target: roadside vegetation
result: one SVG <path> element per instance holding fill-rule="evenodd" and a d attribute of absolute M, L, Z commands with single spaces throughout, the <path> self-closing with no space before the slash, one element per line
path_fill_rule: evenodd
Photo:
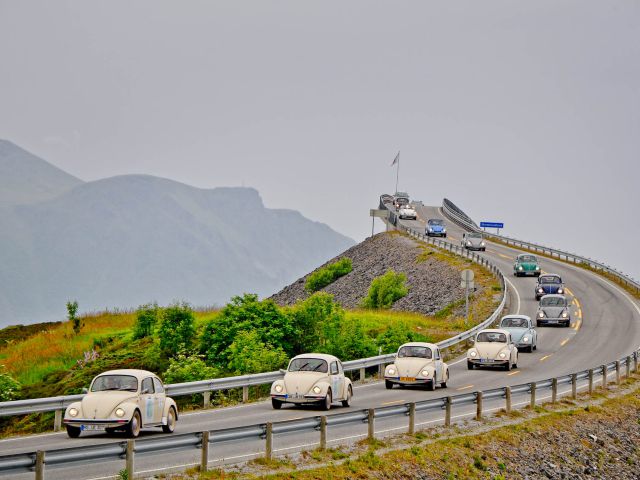
<path fill-rule="evenodd" d="M 311 293 L 318 291 L 332 283 L 339 278 L 351 272 L 352 270 L 352 259 L 345 257 L 331 264 L 317 270 L 310 275 L 308 277 L 305 283 L 305 289 Z"/>
<path fill-rule="evenodd" d="M 406 286 L 407 276 L 402 273 L 397 273 L 392 270 L 388 270 L 385 274 L 373 279 L 367 295 L 362 302 L 362 307 L 372 309 L 380 309 L 378 308 L 388 309 L 392 306 L 394 302 L 407 295 L 410 289 Z"/>

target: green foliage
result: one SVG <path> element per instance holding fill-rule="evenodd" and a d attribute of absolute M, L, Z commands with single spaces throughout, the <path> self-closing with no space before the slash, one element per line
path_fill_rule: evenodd
<path fill-rule="evenodd" d="M 335 303 L 332 295 L 324 292 L 317 292 L 294 306 L 290 311 L 290 315 L 296 332 L 294 344 L 294 353 L 310 352 L 318 350 L 326 341 L 323 335 L 323 325 L 328 322 L 333 323 L 337 323 L 344 320 L 344 311 L 339 304 Z"/>
<path fill-rule="evenodd" d="M 189 305 L 185 303 L 176 303 L 163 310 L 160 324 L 158 330 L 159 346 L 162 354 L 169 358 L 175 356 L 179 353 L 189 352 L 193 345 L 195 335 L 194 318 L 193 312 Z"/>
<path fill-rule="evenodd" d="M 394 302 L 408 294 L 408 287 L 405 285 L 407 278 L 404 273 L 397 273 L 392 270 L 388 270 L 385 274 L 373 279 L 370 286 L 367 297 L 363 298 L 362 305 L 365 308 L 390 308 Z"/>
<path fill-rule="evenodd" d="M 80 319 L 77 317 L 78 303 L 77 301 L 67 301 L 66 306 L 68 315 L 67 316 L 68 320 L 72 322 L 74 334 L 79 334 L 82 327 L 83 326 Z"/>
<path fill-rule="evenodd" d="M 19 382 L 13 378 L 7 373 L 4 373 L 4 366 L 0 364 L 0 401 L 9 401 L 13 400 L 17 398 L 20 392 L 21 386 Z"/>
<path fill-rule="evenodd" d="M 139 306 L 136 312 L 136 321 L 134 326 L 133 337 L 135 339 L 140 339 L 152 335 L 155 327 L 158 321 L 160 310 L 156 302 Z"/>
<path fill-rule="evenodd" d="M 118 480 L 129 480 L 129 475 L 127 470 L 125 469 L 121 469 L 118 473 L 118 477 L 117 475 Z"/>
<path fill-rule="evenodd" d="M 179 354 L 169 361 L 169 366 L 163 375 L 163 380 L 167 383 L 173 383 L 190 382 L 208 379 L 216 378 L 220 376 L 220 371 L 213 367 L 206 365 L 202 355 L 189 355 Z"/>
<path fill-rule="evenodd" d="M 231 302 L 224 307 L 220 315 L 207 323 L 201 337 L 200 350 L 206 357 L 209 362 L 222 368 L 226 367 L 232 359 L 232 353 L 229 348 L 239 333 L 255 331 L 260 342 L 281 348 L 289 356 L 294 355 L 296 339 L 296 331 L 290 316 L 281 309 L 271 300 L 259 301 L 256 294 L 246 294 L 233 297 Z"/>
<path fill-rule="evenodd" d="M 374 340 L 365 333 L 362 323 L 356 320 L 346 319 L 344 312 L 340 307 L 339 314 L 327 318 L 322 324 L 319 345 L 317 349 L 319 352 L 331 354 L 345 361 L 360 358 L 372 356 L 377 354 L 377 349 Z"/>
<path fill-rule="evenodd" d="M 403 344 L 409 342 L 428 342 L 429 338 L 424 335 L 419 334 L 412 331 L 407 323 L 403 322 L 399 322 L 392 325 L 378 336 L 375 343 L 381 348 L 382 353 L 393 353 Z"/>
<path fill-rule="evenodd" d="M 228 348 L 230 355 L 230 361 L 228 367 L 233 374 L 239 375 L 272 371 L 285 367 L 288 362 L 288 356 L 281 348 L 262 342 L 260 336 L 259 332 L 255 331 L 245 331 L 239 332 L 234 341 Z"/>
<path fill-rule="evenodd" d="M 305 289 L 310 292 L 315 292 L 334 282 L 336 280 L 352 271 L 352 259 L 345 257 L 331 264 L 317 270 L 308 276 L 305 285 Z"/>

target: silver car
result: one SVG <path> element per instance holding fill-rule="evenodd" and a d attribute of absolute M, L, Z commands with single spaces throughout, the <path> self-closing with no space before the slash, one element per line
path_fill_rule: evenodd
<path fill-rule="evenodd" d="M 499 327 L 501 329 L 510 332 L 512 339 L 519 351 L 524 351 L 531 352 L 537 349 L 537 332 L 534 327 L 530 317 L 523 315 L 507 315 L 502 318 Z"/>
<path fill-rule="evenodd" d="M 468 232 L 464 233 L 461 241 L 461 245 L 465 248 L 469 250 L 473 250 L 486 251 L 486 244 L 481 233 L 475 232 Z"/>
<path fill-rule="evenodd" d="M 546 295 L 541 298 L 536 316 L 536 324 L 538 327 L 544 325 L 560 325 L 565 327 L 569 327 L 571 323 L 571 317 L 568 299 L 564 295 L 554 294 Z"/>

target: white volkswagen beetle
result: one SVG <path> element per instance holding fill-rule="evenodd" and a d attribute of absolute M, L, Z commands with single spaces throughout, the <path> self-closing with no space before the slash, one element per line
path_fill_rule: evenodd
<path fill-rule="evenodd" d="M 345 377 L 342 364 L 338 358 L 327 354 L 312 353 L 295 356 L 290 362 L 283 379 L 276 380 L 272 385 L 270 393 L 273 409 L 280 409 L 284 403 L 302 404 L 319 403 L 324 410 L 329 410 L 334 401 L 341 401 L 343 406 L 349 407 L 353 393 L 353 388 L 350 379 Z"/>
<path fill-rule="evenodd" d="M 433 391 L 437 383 L 442 387 L 446 388 L 449 377 L 449 372 L 447 364 L 442 361 L 440 351 L 437 345 L 423 342 L 411 342 L 400 346 L 394 362 L 385 368 L 385 385 L 387 389 L 391 389 L 396 384 L 401 386 L 412 385 L 426 385 L 427 389 Z"/>
<path fill-rule="evenodd" d="M 408 204 L 401 206 L 399 209 L 398 215 L 400 219 L 409 219 L 416 220 L 417 218 L 417 213 L 414 207 Z"/>
<path fill-rule="evenodd" d="M 173 433 L 178 416 L 178 410 L 175 402 L 166 395 L 164 386 L 155 374 L 144 370 L 124 369 L 104 372 L 93 379 L 87 393 L 81 401 L 73 403 L 67 407 L 63 420 L 69 437 L 76 438 L 84 431 L 105 431 L 109 433 L 123 429 L 130 437 L 138 437 L 141 428 L 152 427 L 161 427 L 165 433 Z"/>
<path fill-rule="evenodd" d="M 510 332 L 503 329 L 486 329 L 479 332 L 476 336 L 474 345 L 467 353 L 467 364 L 469 371 L 475 367 L 486 366 L 500 366 L 507 370 L 512 368 L 517 368 L 518 355 L 518 351 L 512 340 Z"/>

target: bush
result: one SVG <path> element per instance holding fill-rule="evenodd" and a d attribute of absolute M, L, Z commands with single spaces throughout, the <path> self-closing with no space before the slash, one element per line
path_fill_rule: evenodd
<path fill-rule="evenodd" d="M 168 367 L 163 376 L 164 383 L 175 383 L 190 382 L 208 379 L 216 378 L 220 376 L 220 372 L 215 368 L 207 365 L 201 355 L 192 355 L 188 356 L 183 354 L 179 354 L 171 359 Z"/>
<path fill-rule="evenodd" d="M 305 289 L 310 292 L 315 292 L 334 282 L 334 281 L 352 271 L 352 259 L 345 257 L 325 267 L 321 268 L 310 274 L 305 283 Z"/>
<path fill-rule="evenodd" d="M 373 279 L 367 295 L 363 300 L 361 304 L 364 308 L 390 308 L 394 302 L 408 294 L 408 288 L 405 284 L 407 279 L 406 275 L 402 273 L 397 273 L 390 269 L 383 275 Z"/>
<path fill-rule="evenodd" d="M 376 344 L 381 348 L 382 353 L 393 353 L 403 344 L 409 342 L 430 342 L 429 338 L 421 334 L 411 331 L 410 327 L 405 322 L 400 322 L 390 326 L 387 330 L 379 335 L 376 340 Z"/>
<path fill-rule="evenodd" d="M 16 380 L 11 377 L 8 373 L 4 373 L 4 366 L 0 364 L 0 401 L 10 401 L 15 399 L 18 397 L 21 387 L 20 383 Z"/>
<path fill-rule="evenodd" d="M 133 337 L 135 339 L 140 339 L 152 335 L 158 320 L 160 310 L 156 302 L 139 306 L 136 312 L 136 321 L 134 326 Z"/>
<path fill-rule="evenodd" d="M 344 312 L 340 305 L 334 302 L 332 295 L 324 292 L 317 292 L 305 300 L 297 303 L 290 311 L 290 315 L 296 332 L 295 337 L 294 350 L 293 354 L 298 354 L 318 350 L 327 340 L 323 335 L 323 325 L 328 322 L 341 322 L 344 318 Z"/>
<path fill-rule="evenodd" d="M 255 331 L 249 332 L 245 331 L 239 333 L 236 337 L 233 343 L 229 346 L 230 360 L 228 367 L 231 372 L 238 375 L 274 371 L 287 365 L 288 361 L 288 357 L 282 348 L 263 343 L 260 339 L 259 333 Z"/>
<path fill-rule="evenodd" d="M 72 322 L 74 334 L 78 335 L 83 325 L 78 317 L 77 318 L 78 302 L 76 301 L 67 301 L 66 305 L 68 316 L 67 315 L 68 320 Z"/>
<path fill-rule="evenodd" d="M 195 334 L 194 319 L 194 315 L 192 310 L 188 304 L 184 303 L 181 304 L 177 303 L 163 309 L 161 322 L 158 329 L 159 345 L 162 354 L 169 358 L 175 356 L 179 353 L 186 353 L 190 351 L 192 347 Z"/>

